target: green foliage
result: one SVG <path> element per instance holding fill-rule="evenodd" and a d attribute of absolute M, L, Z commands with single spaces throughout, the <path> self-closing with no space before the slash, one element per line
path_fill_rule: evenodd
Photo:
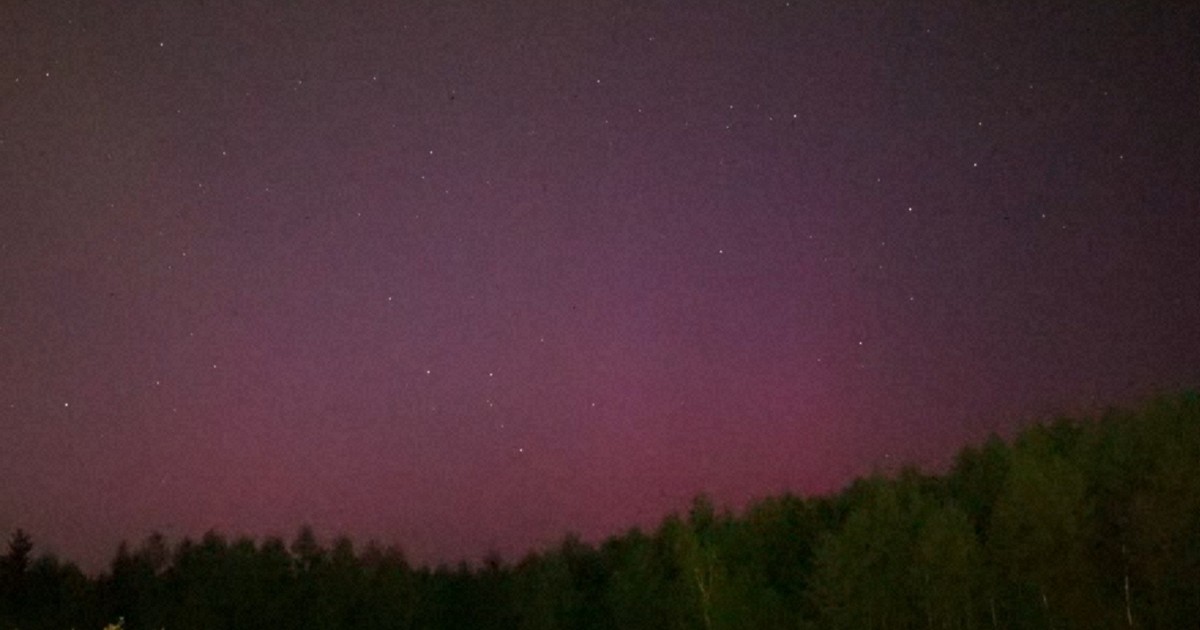
<path fill-rule="evenodd" d="M 825 626 L 837 628 L 877 628 L 925 626 L 943 628 L 969 628 L 977 616 L 977 596 L 983 568 L 977 540 L 966 513 L 954 505 L 940 503 L 917 476 L 906 476 L 896 481 L 877 478 L 862 484 L 860 498 L 841 527 L 828 533 L 817 552 L 811 592 Z"/>
<path fill-rule="evenodd" d="M 1200 396 L 1189 394 L 1157 400 L 1137 412 L 1112 411 L 1090 422 L 1057 421 L 1027 428 L 1010 446 L 997 438 L 962 451 L 947 474 L 936 478 L 908 468 L 896 476 L 859 479 L 837 495 L 823 498 L 775 497 L 756 502 L 736 517 L 701 494 L 683 515 L 669 515 L 651 534 L 635 529 L 594 546 L 574 536 L 511 567 L 494 554 L 475 567 L 411 568 L 400 550 L 369 544 L 360 551 L 345 537 L 324 546 L 310 527 L 301 529 L 290 545 L 277 538 L 227 540 L 215 532 L 171 546 L 156 533 L 134 550 L 122 543 L 106 574 L 91 579 L 51 556 L 33 557 L 33 539 L 18 529 L 0 561 L 0 628 L 100 628 L 119 618 L 121 628 L 356 628 L 387 630 L 454 628 L 580 629 L 987 628 L 1056 628 L 1193 627 L 1200 616 Z"/>
<path fill-rule="evenodd" d="M 1096 605 L 1103 604 L 1093 598 L 1094 576 L 1085 559 L 1086 543 L 1085 519 L 1088 510 L 1085 481 L 1078 467 L 1059 452 L 1048 436 L 1043 436 L 1036 430 L 1027 436 L 1031 440 L 1015 452 L 1011 470 L 993 514 L 990 532 L 990 551 L 1011 590 L 1009 600 L 1016 619 L 1035 619 L 1038 623 L 1060 626 L 1068 619 L 1082 620 L 1091 617 Z"/>

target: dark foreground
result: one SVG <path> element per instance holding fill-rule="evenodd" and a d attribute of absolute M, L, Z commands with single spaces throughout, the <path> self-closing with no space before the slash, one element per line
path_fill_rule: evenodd
<path fill-rule="evenodd" d="M 914 470 L 857 480 L 839 495 L 819 498 L 779 497 L 758 502 L 739 515 L 716 511 L 706 497 L 697 498 L 686 516 L 669 515 L 653 533 L 634 530 L 593 547 L 570 535 L 555 549 L 531 555 L 512 567 L 490 557 L 476 567 L 426 569 L 409 566 L 400 550 L 369 545 L 359 551 L 345 538 L 325 549 L 306 528 L 289 544 L 278 539 L 229 541 L 216 533 L 172 544 L 154 535 L 133 550 L 122 544 L 107 573 L 90 579 L 71 564 L 36 554 L 25 532 L 14 533 L 0 569 L 0 628 L 101 628 L 122 618 L 125 629 L 302 628 L 654 628 L 1193 628 L 1200 619 L 1200 395 L 1187 393 L 1153 401 L 1137 411 L 1115 411 L 1084 421 L 1061 420 L 1028 428 L 1011 445 L 996 439 L 962 452 L 947 475 L 930 477 Z"/>

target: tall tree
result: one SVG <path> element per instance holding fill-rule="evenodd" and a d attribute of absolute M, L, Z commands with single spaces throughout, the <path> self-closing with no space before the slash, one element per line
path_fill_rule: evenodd
<path fill-rule="evenodd" d="M 812 573 L 815 549 L 828 526 L 820 510 L 820 502 L 786 495 L 767 499 L 750 506 L 744 517 L 741 537 L 735 548 L 745 554 L 745 570 L 756 572 L 757 595 L 754 606 L 764 614 L 759 616 L 760 625 L 787 627 L 795 627 L 803 620 L 816 617 L 807 593 Z"/>
<path fill-rule="evenodd" d="M 24 530 L 18 528 L 12 535 L 8 544 L 8 551 L 0 560 L 0 621 L 15 625 L 17 621 L 23 619 L 26 606 L 27 571 L 30 563 L 33 546 L 32 539 Z"/>
<path fill-rule="evenodd" d="M 102 587 L 103 598 L 108 606 L 107 617 L 113 619 L 120 617 L 125 619 L 128 624 L 140 627 L 160 626 L 165 621 L 161 617 L 161 607 L 156 605 L 162 598 L 153 567 L 144 556 L 131 552 L 128 543 L 122 542 L 118 548 Z"/>
<path fill-rule="evenodd" d="M 623 536 L 607 540 L 602 547 L 609 578 L 606 597 L 613 616 L 613 626 L 634 629 L 658 629 L 671 627 L 670 588 L 665 565 L 661 560 L 657 541 L 637 529 L 632 529 Z"/>
<path fill-rule="evenodd" d="M 1005 487 L 994 508 L 989 536 L 989 550 L 1003 573 L 1009 593 L 1008 623 L 1064 626 L 1073 619 L 1078 623 L 1093 623 L 1096 627 L 1107 625 L 1105 617 L 1112 614 L 1096 596 L 1096 576 L 1087 562 L 1085 519 L 1090 511 L 1086 501 L 1085 482 L 1080 469 L 1060 453 L 1050 434 L 1035 428 L 1024 435 L 1014 452 L 1011 469 Z"/>
<path fill-rule="evenodd" d="M 577 610 L 581 608 L 580 597 L 575 590 L 570 570 L 561 554 L 549 553 L 544 555 L 531 554 L 522 560 L 513 570 L 513 590 L 516 612 L 519 617 L 519 627 L 523 630 L 549 630 L 555 628 L 572 627 L 570 621 Z"/>
<path fill-rule="evenodd" d="M 1137 619 L 1155 627 L 1191 627 L 1200 616 L 1200 473 L 1200 397 L 1193 394 L 1171 399 L 1156 400 L 1139 418 L 1139 429 L 1146 435 L 1143 450 L 1153 453 L 1153 463 L 1144 489 L 1133 499 L 1130 511 L 1133 536 L 1132 562 L 1135 570 L 1134 596 L 1144 602 L 1145 615 L 1139 614 Z"/>
<path fill-rule="evenodd" d="M 4 566 L 7 573 L 12 576 L 20 576 L 25 573 L 31 561 L 31 554 L 33 547 L 32 539 L 23 529 L 17 528 L 11 537 L 8 546 L 8 551 L 4 558 Z"/>
<path fill-rule="evenodd" d="M 1087 501 L 1091 511 L 1087 517 L 1088 563 L 1097 570 L 1098 587 L 1103 598 L 1113 606 L 1123 609 L 1124 627 L 1134 627 L 1136 618 L 1145 620 L 1142 600 L 1135 603 L 1135 597 L 1146 595 L 1145 584 L 1135 565 L 1136 544 L 1132 509 L 1136 497 L 1144 495 L 1154 460 L 1154 450 L 1138 429 L 1138 422 L 1129 413 L 1110 410 L 1090 426 L 1077 460 L 1087 482 Z"/>
<path fill-rule="evenodd" d="M 981 550 L 970 521 L 964 512 L 952 504 L 928 504 L 917 515 L 919 523 L 912 555 L 911 576 L 908 582 L 912 589 L 921 615 L 930 628 L 973 628 L 980 617 L 979 597 L 984 569 Z"/>
<path fill-rule="evenodd" d="M 820 613 L 822 626 L 834 628 L 876 628 L 907 627 L 919 624 L 920 618 L 908 593 L 907 581 L 912 564 L 914 525 L 895 484 L 878 477 L 855 484 L 856 500 L 841 528 L 826 537 L 817 550 L 812 595 Z"/>
<path fill-rule="evenodd" d="M 401 550 L 393 546 L 383 548 L 371 541 L 366 547 L 360 557 L 365 579 L 363 598 L 364 618 L 361 626 L 369 630 L 405 630 L 413 627 L 419 597 L 413 572 Z"/>
<path fill-rule="evenodd" d="M 661 523 L 653 538 L 653 555 L 654 571 L 660 583 L 659 592 L 662 615 L 669 628 L 704 628 L 704 603 L 697 584 L 697 544 L 691 528 L 677 515 L 671 514 Z"/>

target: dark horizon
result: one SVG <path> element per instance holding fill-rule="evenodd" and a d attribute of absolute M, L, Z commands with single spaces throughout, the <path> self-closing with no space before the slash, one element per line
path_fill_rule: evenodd
<path fill-rule="evenodd" d="M 289 538 L 306 522 L 320 533 L 397 543 L 421 565 L 477 558 L 494 548 L 510 559 L 574 531 L 591 541 L 658 520 L 702 492 L 731 507 L 786 490 L 808 495 L 831 492 L 875 466 L 943 464 L 961 447 L 1059 412 L 1074 414 L 1200 384 L 1200 55 L 1198 6 L 919 7 L 787 2 L 636 4 L 615 0 L 597 3 L 528 2 L 506 10 L 484 3 L 367 3 L 334 12 L 301 1 L 279 9 L 216 1 L 202 5 L 15 2 L 0 23 L 0 532 L 26 528 L 44 549 L 98 569 L 121 540 L 138 541 L 155 529 L 174 539 L 217 531 Z"/>
<path fill-rule="evenodd" d="M 809 492 L 785 488 L 769 493 L 747 497 L 740 505 L 714 503 L 712 494 L 702 490 L 692 494 L 678 505 L 667 507 L 663 513 L 646 521 L 633 523 L 599 534 L 583 536 L 578 528 L 565 530 L 536 543 L 531 547 L 506 554 L 495 548 L 489 548 L 476 555 L 428 561 L 413 558 L 403 540 L 359 539 L 344 531 L 320 531 L 309 523 L 298 523 L 291 531 L 253 532 L 229 532 L 213 527 L 173 537 L 161 529 L 147 530 L 143 536 L 115 541 L 107 554 L 93 566 L 59 554 L 54 547 L 47 548 L 37 534 L 17 523 L 7 534 L 21 531 L 34 541 L 33 558 L 48 556 L 79 567 L 88 578 L 99 578 L 111 571 L 112 561 L 123 547 L 130 553 L 137 553 L 151 537 L 161 536 L 173 552 L 184 540 L 197 544 L 213 533 L 229 544 L 248 539 L 258 545 L 275 539 L 289 547 L 307 532 L 315 536 L 315 541 L 328 551 L 340 540 L 349 540 L 359 554 L 369 547 L 401 553 L 413 570 L 454 571 L 465 565 L 475 572 L 497 558 L 510 568 L 531 557 L 554 553 L 566 540 L 575 539 L 595 547 L 613 539 L 620 539 L 635 531 L 645 534 L 653 531 L 667 520 L 685 515 L 698 501 L 709 501 L 718 514 L 726 513 L 735 518 L 743 518 L 748 508 L 767 502 L 788 499 L 807 501 L 835 500 L 856 485 L 878 479 L 894 480 L 907 473 L 936 476 L 949 475 L 951 466 L 967 451 L 985 448 L 996 438 L 1009 445 L 1013 438 L 1032 428 L 1051 426 L 1063 420 L 1086 428 L 1113 413 L 1122 414 L 1131 410 L 1149 408 L 1153 403 L 1196 395 L 1200 387 L 1150 390 L 1119 403 L 1073 408 L 1062 407 L 1042 415 L 1004 424 L 1004 428 L 987 434 L 980 440 L 962 445 L 936 462 L 899 461 L 884 457 L 835 487 Z"/>
<path fill-rule="evenodd" d="M 1063 417 L 1023 428 L 1015 437 L 961 449 L 946 473 L 932 476 L 910 468 L 858 479 L 839 494 L 815 499 L 785 495 L 763 498 L 735 515 L 701 495 L 651 528 L 630 530 L 593 544 L 568 534 L 555 545 L 509 562 L 493 554 L 472 566 L 413 567 L 401 550 L 341 540 L 322 542 L 306 527 L 289 541 L 233 539 L 211 531 L 198 540 L 172 541 L 159 536 L 117 550 L 108 572 L 88 579 L 75 566 L 35 556 L 28 533 L 15 531 L 0 561 L 0 623 L 19 628 L 286 628 L 322 630 L 649 628 L 739 629 L 921 627 L 1186 627 L 1200 615 L 1200 456 L 1200 392 L 1193 390 L 1161 395 L 1132 408 L 1112 409 L 1095 418 Z"/>

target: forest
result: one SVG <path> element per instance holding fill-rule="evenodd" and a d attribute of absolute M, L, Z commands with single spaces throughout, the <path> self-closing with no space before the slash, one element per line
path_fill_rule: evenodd
<path fill-rule="evenodd" d="M 217 532 L 173 542 L 156 533 L 135 546 L 121 544 L 106 571 L 90 577 L 68 562 L 36 552 L 36 539 L 20 529 L 12 534 L 0 568 L 0 628 L 173 629 L 254 628 L 468 629 L 617 628 L 685 629 L 748 628 L 1194 628 L 1200 618 L 1200 394 L 1188 392 L 1155 398 L 1132 410 L 1114 409 L 1090 418 L 1062 418 L 1028 426 L 1008 442 L 997 437 L 961 451 L 941 475 L 912 469 L 857 479 L 836 495 L 809 497 L 786 495 L 758 500 L 736 514 L 699 495 L 685 513 L 668 515 L 653 531 L 631 530 L 593 545 L 572 535 L 513 564 L 492 555 L 476 563 L 432 568 L 412 566 L 399 548 L 368 544 L 360 548 L 344 536 L 324 546 L 307 526 L 290 543 L 278 538 L 229 540 Z"/>

